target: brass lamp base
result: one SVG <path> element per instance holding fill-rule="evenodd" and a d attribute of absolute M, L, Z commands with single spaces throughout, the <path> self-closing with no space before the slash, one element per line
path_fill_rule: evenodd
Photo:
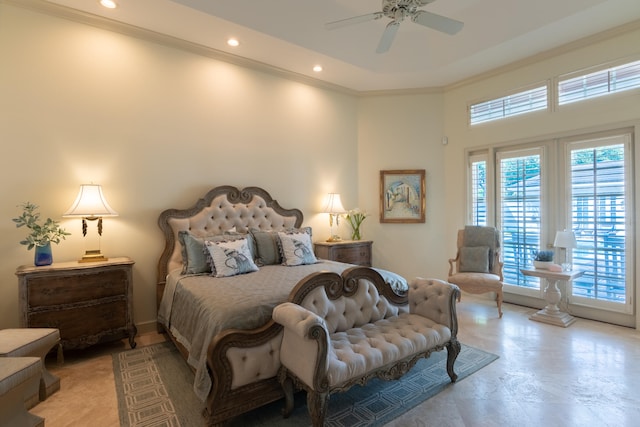
<path fill-rule="evenodd" d="M 326 240 L 328 242 L 338 242 L 342 241 L 341 237 L 337 235 L 333 235 Z"/>
<path fill-rule="evenodd" d="M 109 259 L 105 257 L 104 257 L 100 251 L 101 250 L 87 250 L 85 254 L 82 258 L 77 261 L 80 263 L 84 263 L 95 262 L 106 261 Z"/>

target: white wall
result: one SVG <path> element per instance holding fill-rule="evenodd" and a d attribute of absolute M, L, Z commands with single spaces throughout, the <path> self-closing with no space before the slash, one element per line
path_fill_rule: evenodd
<path fill-rule="evenodd" d="M 357 204 L 357 98 L 313 87 L 139 39 L 0 3 L 0 141 L 2 148 L 0 175 L 1 200 L 0 207 L 0 328 L 18 326 L 18 296 L 16 266 L 33 263 L 33 252 L 18 244 L 27 232 L 16 228 L 10 219 L 21 213 L 16 206 L 27 200 L 40 205 L 42 216 L 59 220 L 73 235 L 54 248 L 54 262 L 78 259 L 85 250 L 80 221 L 60 218 L 73 201 L 81 183 L 101 183 L 107 199 L 120 216 L 105 219 L 101 250 L 108 256 L 128 256 L 134 259 L 134 314 L 137 325 L 155 324 L 156 263 L 162 250 L 162 237 L 156 222 L 160 211 L 172 207 L 188 208 L 215 185 L 260 186 L 268 190 L 284 207 L 302 208 L 306 224 L 314 227 L 316 239 L 327 238 L 329 231 L 325 215 L 318 214 L 325 193 L 340 191 L 346 203 Z"/>

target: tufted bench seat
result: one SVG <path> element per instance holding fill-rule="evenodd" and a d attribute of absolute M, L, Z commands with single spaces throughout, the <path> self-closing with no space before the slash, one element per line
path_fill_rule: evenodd
<path fill-rule="evenodd" d="M 307 405 L 314 426 L 323 426 L 329 395 L 335 392 L 345 391 L 355 384 L 365 384 L 370 378 L 397 379 L 410 370 L 420 358 L 427 357 L 433 352 L 448 348 L 447 371 L 453 383 L 457 378 L 453 366 L 461 347 L 457 339 L 457 321 L 455 305 L 459 290 L 456 286 L 439 280 L 418 278 L 410 283 L 408 295 L 395 295 L 377 272 L 365 267 L 355 267 L 345 271 L 342 276 L 327 272 L 314 274 L 299 284 L 293 292 L 304 295 L 300 304 L 284 303 L 274 308 L 273 319 L 285 327 L 280 352 L 281 367 L 279 376 L 286 398 L 285 417 L 293 410 L 293 392 L 296 387 L 307 390 Z"/>
<path fill-rule="evenodd" d="M 33 388 L 38 386 L 41 374 L 41 359 L 38 357 L 5 357 L 0 359 L 0 427 L 11 427 L 22 426 L 20 427 L 44 426 L 44 420 L 41 418 L 27 412 L 25 405 L 25 398 Z"/>

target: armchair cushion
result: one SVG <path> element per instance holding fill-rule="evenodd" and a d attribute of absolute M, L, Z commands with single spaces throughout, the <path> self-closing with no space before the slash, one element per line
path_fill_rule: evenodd
<path fill-rule="evenodd" d="M 489 258 L 490 248 L 487 246 L 475 246 L 471 247 L 465 246 L 460 248 L 460 265 L 459 272 L 472 272 L 489 273 Z"/>

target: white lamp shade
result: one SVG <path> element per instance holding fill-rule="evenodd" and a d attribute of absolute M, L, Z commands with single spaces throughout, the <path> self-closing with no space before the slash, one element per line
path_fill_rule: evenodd
<path fill-rule="evenodd" d="M 340 194 L 336 193 L 329 193 L 327 198 L 327 202 L 322 212 L 327 213 L 333 214 L 337 214 L 346 212 L 342 204 Z"/>
<path fill-rule="evenodd" d="M 75 201 L 72 205 L 63 215 L 63 217 L 83 217 L 87 218 L 96 217 L 112 217 L 118 215 L 116 211 L 111 208 L 105 198 L 100 185 L 90 184 L 85 184 L 80 186 L 80 189 Z"/>
<path fill-rule="evenodd" d="M 554 246 L 560 248 L 577 248 L 577 243 L 574 231 L 558 231 L 555 238 L 554 242 Z"/>

